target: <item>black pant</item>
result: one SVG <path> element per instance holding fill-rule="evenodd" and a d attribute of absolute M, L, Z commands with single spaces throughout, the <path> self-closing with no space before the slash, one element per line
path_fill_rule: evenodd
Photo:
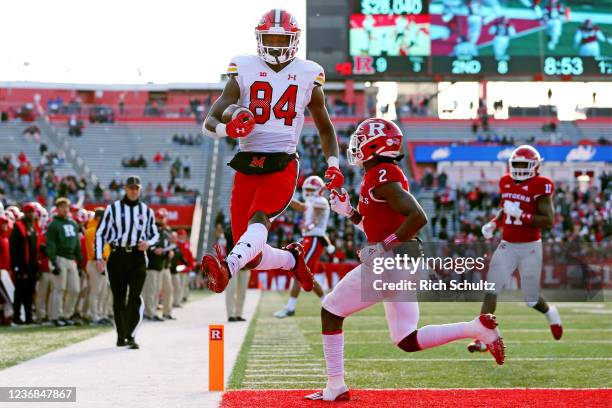
<path fill-rule="evenodd" d="M 16 322 L 20 320 L 20 315 L 22 304 L 25 310 L 26 322 L 32 323 L 32 304 L 36 283 L 36 279 L 35 275 L 19 275 L 16 277 L 13 307 L 14 311 L 13 320 Z"/>
<path fill-rule="evenodd" d="M 111 289 L 113 296 L 113 308 L 115 324 L 119 339 L 133 338 L 135 330 L 142 319 L 142 313 L 143 303 L 141 298 L 141 294 L 146 276 L 146 264 L 144 252 L 136 249 L 128 253 L 121 250 L 113 251 L 109 258 L 107 266 L 109 280 Z"/>

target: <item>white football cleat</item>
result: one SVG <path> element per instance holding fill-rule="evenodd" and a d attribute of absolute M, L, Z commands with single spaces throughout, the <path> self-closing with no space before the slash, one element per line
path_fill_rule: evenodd
<path fill-rule="evenodd" d="M 306 399 L 313 400 L 334 401 L 332 402 L 345 401 L 349 401 L 350 397 L 348 388 L 346 385 L 336 389 L 325 388 L 323 391 L 319 391 L 304 397 Z"/>
<path fill-rule="evenodd" d="M 293 316 L 295 315 L 295 311 L 294 310 L 290 310 L 286 308 L 284 308 L 274 313 L 273 316 L 280 319 L 283 318 Z"/>
<path fill-rule="evenodd" d="M 545 314 L 550 326 L 550 329 L 555 340 L 560 340 L 563 334 L 563 329 L 559 313 L 555 306 L 549 306 L 549 311 Z"/>

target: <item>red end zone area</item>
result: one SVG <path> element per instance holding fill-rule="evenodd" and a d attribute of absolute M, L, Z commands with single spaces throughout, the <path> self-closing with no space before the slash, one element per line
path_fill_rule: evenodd
<path fill-rule="evenodd" d="M 612 407 L 612 389 L 422 389 L 374 390 L 367 390 L 351 390 L 351 401 L 335 403 L 336 406 L 365 407 L 507 407 L 557 407 Z M 329 406 L 327 402 L 306 400 L 302 397 L 316 391 L 302 390 L 238 390 L 226 392 L 223 396 L 221 407 L 225 408 L 260 407 L 306 407 Z"/>

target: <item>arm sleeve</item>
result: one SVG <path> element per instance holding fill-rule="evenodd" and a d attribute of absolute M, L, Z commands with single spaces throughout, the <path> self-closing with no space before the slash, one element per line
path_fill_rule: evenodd
<path fill-rule="evenodd" d="M 323 86 L 325 82 L 325 75 L 324 70 L 321 66 L 317 64 L 317 72 L 314 80 L 314 84 L 318 86 Z"/>
<path fill-rule="evenodd" d="M 373 188 L 375 188 L 391 182 L 398 182 L 402 183 L 406 181 L 406 178 L 402 170 L 399 166 L 392 164 L 386 164 L 381 166 L 380 166 L 375 170 L 375 174 L 371 175 L 373 176 L 372 183 Z"/>
<path fill-rule="evenodd" d="M 56 243 L 57 238 L 56 223 L 52 222 L 49 226 L 47 230 L 46 236 L 46 240 L 47 256 L 51 262 L 55 262 L 56 258 L 56 247 L 57 241 Z"/>
<path fill-rule="evenodd" d="M 111 204 L 106 207 L 104 214 L 96 230 L 94 241 L 94 249 L 95 259 L 99 260 L 103 259 L 103 253 L 104 245 L 106 238 L 106 233 L 108 229 L 112 227 Z"/>
<path fill-rule="evenodd" d="M 233 76 L 235 77 L 239 75 L 239 70 L 238 57 L 233 57 L 227 67 L 226 74 L 229 76 Z"/>
<path fill-rule="evenodd" d="M 149 238 L 147 242 L 149 246 L 153 246 L 154 245 L 158 242 L 159 238 L 159 233 L 155 224 L 154 219 L 155 219 L 153 211 L 149 208 L 148 211 L 149 216 L 148 217 L 148 223 L 146 233 L 147 231 L 147 238 Z"/>
<path fill-rule="evenodd" d="M 536 198 L 542 196 L 552 195 L 554 193 L 555 187 L 554 182 L 548 178 L 547 177 L 543 177 L 540 179 L 540 183 L 538 183 L 538 188 L 536 194 Z"/>

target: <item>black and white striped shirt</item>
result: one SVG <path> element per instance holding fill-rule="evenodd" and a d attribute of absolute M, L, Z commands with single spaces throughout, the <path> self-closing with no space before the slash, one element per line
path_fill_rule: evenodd
<path fill-rule="evenodd" d="M 102 259 L 104 244 L 108 243 L 113 246 L 128 247 L 136 247 L 140 241 L 145 241 L 151 246 L 158 242 L 159 234 L 155 222 L 154 212 L 145 204 L 139 201 L 134 203 L 129 201 L 125 197 L 121 200 L 118 200 L 106 207 L 105 211 L 100 223 L 97 228 L 95 240 L 95 255 L 98 260 Z"/>

